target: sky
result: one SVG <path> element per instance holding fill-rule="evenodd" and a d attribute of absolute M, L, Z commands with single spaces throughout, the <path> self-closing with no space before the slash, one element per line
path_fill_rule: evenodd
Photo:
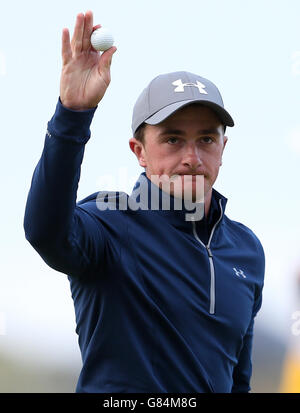
<path fill-rule="evenodd" d="M 1 110 L 0 134 L 2 143 L 1 176 L 1 207 L 0 342 L 0 350 L 29 360 L 40 358 L 51 363 L 80 363 L 80 357 L 75 330 L 75 317 L 67 276 L 49 268 L 25 239 L 23 225 L 25 205 L 33 172 L 42 152 L 47 123 L 53 115 L 58 98 L 61 66 L 61 31 L 67 26 L 72 34 L 77 13 L 93 10 L 95 23 L 111 29 L 118 51 L 113 56 L 110 85 L 95 114 L 91 130 L 93 135 L 86 146 L 77 200 L 99 190 L 122 190 L 129 193 L 142 170 L 129 147 L 132 110 L 137 97 L 154 77 L 162 73 L 186 70 L 213 81 L 221 92 L 225 106 L 235 121 L 235 126 L 227 129 L 228 142 L 223 157 L 223 162 L 215 188 L 228 198 L 226 213 L 229 217 L 250 227 L 261 240 L 266 256 L 266 269 L 263 305 L 256 322 L 286 342 L 292 339 L 292 316 L 300 307 L 295 298 L 295 274 L 300 265 L 299 185 L 300 165 L 300 28 L 299 24 L 300 4 L 299 0 L 256 0 L 249 2 L 238 0 L 187 0 L 183 2 L 176 0 L 128 1 L 112 0 L 108 2 L 71 0 L 46 2 L 13 0 L 2 5 L 0 17 L 0 72 Z"/>

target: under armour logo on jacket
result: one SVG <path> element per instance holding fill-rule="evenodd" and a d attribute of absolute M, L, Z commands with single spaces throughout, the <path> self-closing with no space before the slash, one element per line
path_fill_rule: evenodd
<path fill-rule="evenodd" d="M 174 92 L 184 92 L 184 88 L 187 87 L 197 87 L 200 93 L 203 94 L 209 94 L 204 90 L 206 86 L 204 84 L 197 80 L 197 83 L 183 83 L 181 79 L 175 80 L 177 81 L 172 82 L 172 85 L 177 86 L 174 90 Z"/>
<path fill-rule="evenodd" d="M 239 277 L 247 278 L 246 277 L 246 276 L 243 271 L 244 270 L 237 270 L 234 266 L 233 270 L 234 270 L 236 275 Z"/>

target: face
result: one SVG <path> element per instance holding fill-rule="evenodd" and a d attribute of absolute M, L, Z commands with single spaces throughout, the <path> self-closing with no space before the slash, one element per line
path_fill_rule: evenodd
<path fill-rule="evenodd" d="M 175 179 L 180 179 L 181 190 L 191 194 L 191 200 L 196 201 L 196 189 L 197 175 L 201 175 L 204 180 L 204 197 L 208 196 L 211 192 L 214 183 L 218 175 L 219 169 L 222 163 L 222 156 L 227 140 L 224 134 L 223 126 L 215 112 L 209 108 L 198 104 L 191 104 L 179 110 L 162 122 L 156 125 L 147 125 L 145 129 L 144 140 L 144 145 L 134 138 L 129 139 L 130 148 L 136 155 L 141 166 L 145 168 L 147 177 L 153 181 L 152 176 L 157 176 L 166 175 Z M 176 197 L 172 184 L 169 192 Z M 183 178 L 186 174 L 189 178 Z"/>

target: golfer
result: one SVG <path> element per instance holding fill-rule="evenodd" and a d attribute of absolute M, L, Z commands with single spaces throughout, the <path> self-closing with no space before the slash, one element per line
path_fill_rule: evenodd
<path fill-rule="evenodd" d="M 25 211 L 24 226 L 27 240 L 50 267 L 68 276 L 76 315 L 76 328 L 82 359 L 82 367 L 75 392 L 112 393 L 133 393 L 250 392 L 251 354 L 255 316 L 261 306 L 264 275 L 264 253 L 260 241 L 249 228 L 228 218 L 225 213 L 227 199 L 213 188 L 218 175 L 227 141 L 225 129 L 235 124 L 225 108 L 219 90 L 211 81 L 193 73 L 182 71 L 157 75 L 143 90 L 134 105 L 132 119 L 132 135 L 128 144 L 143 170 L 130 193 L 97 191 L 78 203 L 76 199 L 85 146 L 90 138 L 90 125 L 97 109 L 101 111 L 102 100 L 110 83 L 110 67 L 116 46 L 100 54 L 91 48 L 90 37 L 94 29 L 92 11 L 78 15 L 71 43 L 68 28 L 62 32 L 62 70 L 59 97 L 55 112 L 48 124 L 42 155 L 34 171 Z"/>

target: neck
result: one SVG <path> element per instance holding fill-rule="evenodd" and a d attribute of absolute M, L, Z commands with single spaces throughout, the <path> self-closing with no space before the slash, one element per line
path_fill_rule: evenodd
<path fill-rule="evenodd" d="M 212 192 L 212 188 L 210 188 L 210 190 L 204 195 L 204 199 L 205 211 L 204 213 L 206 218 L 208 216 L 211 204 Z M 148 170 L 145 170 L 145 174 L 148 179 L 153 183 L 155 184 L 152 180 L 147 171 Z"/>

